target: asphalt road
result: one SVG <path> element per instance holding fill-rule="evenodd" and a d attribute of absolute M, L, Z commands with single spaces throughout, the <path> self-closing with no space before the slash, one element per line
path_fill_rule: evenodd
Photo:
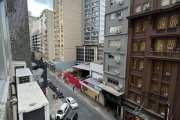
<path fill-rule="evenodd" d="M 73 92 L 73 89 L 70 89 L 66 84 L 62 82 L 57 80 L 54 78 L 49 74 L 48 73 L 48 77 L 53 83 L 53 84 L 57 86 L 59 90 L 63 93 L 65 97 L 60 99 L 63 99 L 61 100 L 65 102 L 65 98 L 68 97 L 72 97 L 76 100 L 78 104 L 78 108 L 72 111 L 74 111 L 78 113 L 78 120 L 105 120 L 103 116 L 97 112 L 93 107 L 88 104 L 87 103 L 84 99 L 80 97 Z M 67 115 L 73 110 L 71 109 L 70 108 L 64 119 L 65 120 L 66 120 Z"/>

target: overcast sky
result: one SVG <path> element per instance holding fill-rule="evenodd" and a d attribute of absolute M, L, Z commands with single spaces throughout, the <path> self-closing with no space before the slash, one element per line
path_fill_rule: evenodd
<path fill-rule="evenodd" d="M 53 0 L 28 0 L 28 10 L 31 12 L 32 16 L 38 16 L 36 17 L 40 16 L 41 12 L 45 9 L 48 9 L 53 10 Z"/>

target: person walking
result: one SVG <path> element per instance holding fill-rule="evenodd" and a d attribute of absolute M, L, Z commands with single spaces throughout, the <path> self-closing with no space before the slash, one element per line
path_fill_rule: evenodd
<path fill-rule="evenodd" d="M 73 86 L 73 93 L 75 88 L 75 83 Z"/>
<path fill-rule="evenodd" d="M 97 96 L 95 94 L 95 102 L 97 100 Z"/>

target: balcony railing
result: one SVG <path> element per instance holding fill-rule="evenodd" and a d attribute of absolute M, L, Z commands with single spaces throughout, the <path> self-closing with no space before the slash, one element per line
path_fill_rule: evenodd
<path fill-rule="evenodd" d="M 168 34 L 176 34 L 180 33 L 180 27 L 170 27 L 172 28 L 160 29 L 154 29 L 152 33 L 154 35 L 160 35 L 163 34 L 161 35 Z"/>
<path fill-rule="evenodd" d="M 154 51 L 150 51 L 149 55 L 151 56 L 155 56 L 169 58 L 180 58 L 180 52 L 179 51 L 171 52 L 164 52 Z"/>

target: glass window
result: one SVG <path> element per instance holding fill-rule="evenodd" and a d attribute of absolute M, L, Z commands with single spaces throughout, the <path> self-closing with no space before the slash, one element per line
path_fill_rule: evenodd
<path fill-rule="evenodd" d="M 133 45 L 132 51 L 137 51 L 138 46 L 138 42 L 136 40 L 135 42 L 134 40 Z"/>
<path fill-rule="evenodd" d="M 153 110 L 154 112 L 156 108 L 156 101 L 152 100 L 149 100 L 149 109 Z"/>
<path fill-rule="evenodd" d="M 115 33 L 120 33 L 122 29 L 122 26 L 116 26 L 114 27 L 110 27 L 110 34 Z"/>
<path fill-rule="evenodd" d="M 152 92 L 153 92 L 157 93 L 158 91 L 158 82 L 154 81 L 152 81 L 151 84 L 151 89 L 150 87 L 151 91 Z"/>
<path fill-rule="evenodd" d="M 110 20 L 112 20 L 116 18 L 116 13 L 112 13 L 111 15 L 110 13 Z"/>
<path fill-rule="evenodd" d="M 165 29 L 166 27 L 166 21 L 167 21 L 166 17 L 161 17 L 158 21 L 158 29 Z"/>
<path fill-rule="evenodd" d="M 139 6 L 136 6 L 136 13 L 140 12 L 141 10 L 141 5 L 137 5 Z"/>
<path fill-rule="evenodd" d="M 123 0 L 112 0 L 110 1 L 111 3 L 109 4 L 113 5 L 118 3 Z"/>
<path fill-rule="evenodd" d="M 168 75 L 170 75 L 171 71 L 171 63 L 169 62 L 164 62 L 163 67 L 163 74 Z"/>
<path fill-rule="evenodd" d="M 155 45 L 155 51 L 162 52 L 164 51 L 165 47 L 165 41 L 163 40 L 156 40 Z"/>
<path fill-rule="evenodd" d="M 162 115 L 165 115 L 165 105 L 161 104 L 159 104 L 158 107 L 158 113 Z"/>
<path fill-rule="evenodd" d="M 135 59 L 131 59 L 131 68 L 136 69 L 136 66 L 137 62 L 136 64 L 137 60 Z"/>
<path fill-rule="evenodd" d="M 179 19 L 177 15 L 172 15 L 170 18 L 169 22 L 169 26 L 172 27 L 176 27 L 178 24 Z"/>
<path fill-rule="evenodd" d="M 143 11 L 150 9 L 149 8 L 149 2 L 145 3 L 143 5 Z"/>
<path fill-rule="evenodd" d="M 145 51 L 145 41 L 140 41 L 140 51 Z"/>
<path fill-rule="evenodd" d="M 162 0 L 162 6 L 164 6 L 169 5 L 170 1 L 171 0 Z"/>
<path fill-rule="evenodd" d="M 129 99 L 134 100 L 134 93 L 130 91 L 129 92 Z"/>
<path fill-rule="evenodd" d="M 136 102 L 140 104 L 140 102 L 141 96 L 138 94 L 136 94 L 135 99 Z"/>
<path fill-rule="evenodd" d="M 141 28 L 140 30 L 140 22 L 136 22 L 135 25 L 135 32 L 140 32 Z"/>
<path fill-rule="evenodd" d="M 142 24 L 142 30 L 145 31 L 147 30 L 147 21 L 143 21 Z"/>
<path fill-rule="evenodd" d="M 158 61 L 154 61 L 153 64 L 153 73 L 159 73 L 160 71 L 160 62 Z"/>
<path fill-rule="evenodd" d="M 121 41 L 119 40 L 109 40 L 109 48 L 111 46 L 116 47 L 117 46 L 121 46 Z"/>

